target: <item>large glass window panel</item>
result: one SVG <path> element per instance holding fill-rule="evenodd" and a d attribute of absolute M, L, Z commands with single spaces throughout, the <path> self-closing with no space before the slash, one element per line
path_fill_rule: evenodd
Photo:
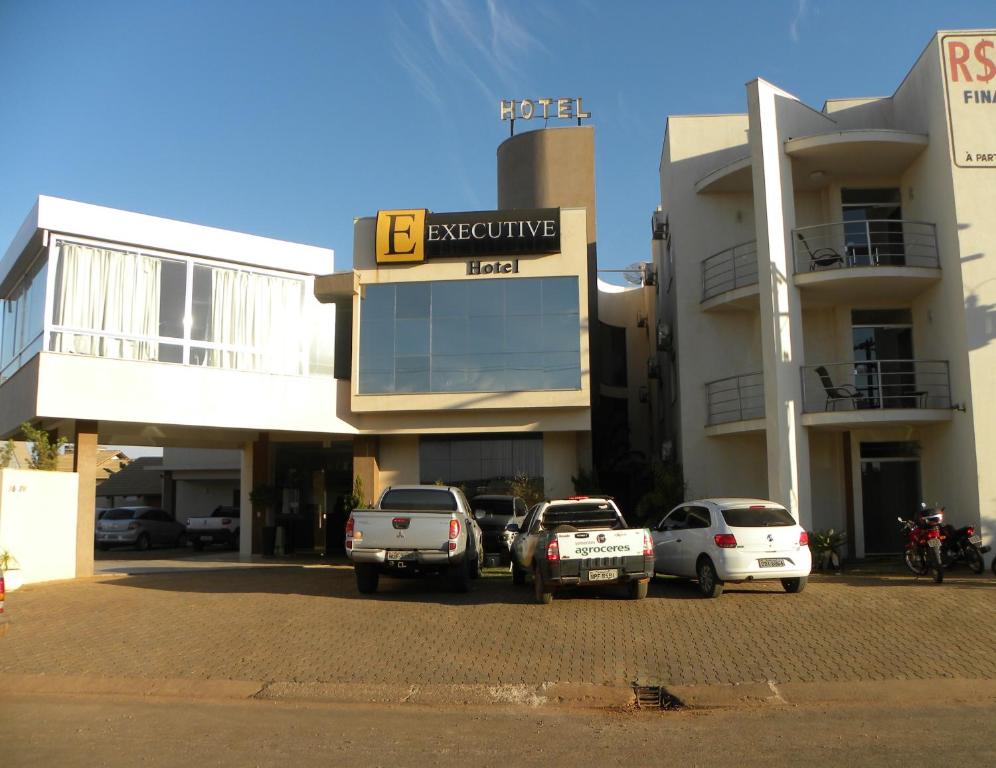
<path fill-rule="evenodd" d="M 396 347 L 398 354 L 411 355 L 423 355 L 428 356 L 430 350 L 429 325 L 429 318 L 399 318 L 396 322 L 395 336 L 396 340 Z"/>
<path fill-rule="evenodd" d="M 561 315 L 544 315 L 542 329 L 543 341 L 543 351 L 550 352 L 557 352 L 578 351 L 580 347 L 580 340 L 578 331 L 579 323 L 578 314 L 565 314 Z"/>
<path fill-rule="evenodd" d="M 174 338 L 184 338 L 184 322 L 187 264 L 179 261 L 161 260 L 162 267 L 161 282 L 161 291 L 159 309 L 159 327 L 158 332 L 160 336 Z"/>
<path fill-rule="evenodd" d="M 505 281 L 492 278 L 485 278 L 480 280 L 470 281 L 465 281 L 466 289 L 468 296 L 468 312 L 471 317 L 480 317 L 484 316 L 497 317 L 505 316 Z"/>
<path fill-rule="evenodd" d="M 468 314 L 468 304 L 470 296 L 463 282 L 457 281 L 444 281 L 431 284 L 431 304 L 433 321 L 439 318 L 466 318 Z"/>
<path fill-rule="evenodd" d="M 540 313 L 542 300 L 542 279 L 518 279 L 508 286 L 505 295 L 506 314 L 511 316 L 516 315 L 536 315 Z"/>
<path fill-rule="evenodd" d="M 426 283 L 407 283 L 396 285 L 396 315 L 399 319 L 404 318 L 428 318 L 430 303 L 430 285 Z"/>
<path fill-rule="evenodd" d="M 431 348 L 433 352 L 433 358 L 465 354 L 471 351 L 470 332 L 465 318 L 459 321 L 451 317 L 437 317 L 434 313 L 432 321 Z"/>
<path fill-rule="evenodd" d="M 366 286 L 360 301 L 360 393 L 408 392 L 493 392 L 580 388 L 580 332 L 577 281 L 576 277 L 491 279 Z M 392 390 L 385 374 L 396 373 Z"/>
<path fill-rule="evenodd" d="M 542 284 L 542 298 L 543 306 L 542 310 L 544 315 L 564 313 L 578 314 L 578 287 L 576 278 L 545 278 Z"/>
<path fill-rule="evenodd" d="M 505 349 L 510 352 L 541 352 L 544 348 L 544 334 L 538 331 L 543 328 L 543 319 L 541 315 L 535 314 L 523 314 L 506 318 L 506 328 Z M 578 327 L 575 322 L 574 332 L 577 336 Z"/>
<path fill-rule="evenodd" d="M 211 315 L 211 268 L 203 265 L 194 265 L 193 272 L 192 299 L 192 319 L 191 338 L 200 341 L 208 341 Z"/>

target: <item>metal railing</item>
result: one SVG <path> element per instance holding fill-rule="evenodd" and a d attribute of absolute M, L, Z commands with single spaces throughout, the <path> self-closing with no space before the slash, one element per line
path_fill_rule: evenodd
<path fill-rule="evenodd" d="M 707 426 L 765 417 L 764 401 L 764 385 L 762 373 L 758 372 L 729 377 L 705 383 L 707 410 Z"/>
<path fill-rule="evenodd" d="M 805 366 L 801 368 L 803 412 L 852 411 L 871 409 L 926 408 L 947 409 L 951 407 L 949 363 L 942 360 L 868 360 Z"/>
<path fill-rule="evenodd" d="M 854 267 L 897 266 L 939 268 L 936 229 L 935 224 L 927 222 L 876 219 L 838 222 L 797 228 L 792 231 L 794 270 L 799 273 Z"/>
<path fill-rule="evenodd" d="M 746 286 L 758 284 L 757 247 L 755 239 L 731 247 L 710 256 L 702 261 L 702 302 L 722 293 Z"/>

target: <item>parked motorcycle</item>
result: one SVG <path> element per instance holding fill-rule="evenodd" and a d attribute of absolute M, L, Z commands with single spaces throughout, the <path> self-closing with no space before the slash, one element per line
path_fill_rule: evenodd
<path fill-rule="evenodd" d="M 946 568 L 963 561 L 973 573 L 980 574 L 984 571 L 984 554 L 990 551 L 990 546 L 981 546 L 982 538 L 973 526 L 966 526 L 956 529 L 951 525 L 942 523 L 940 527 L 944 537 L 941 552 L 942 559 Z M 942 506 L 937 509 L 943 514 L 945 510 Z"/>
<path fill-rule="evenodd" d="M 916 520 L 906 520 L 901 517 L 897 518 L 907 537 L 904 554 L 904 560 L 908 568 L 918 576 L 923 576 L 930 572 L 935 583 L 942 583 L 944 576 L 944 565 L 941 553 L 944 537 L 941 527 L 943 520 L 943 513 L 936 510 L 922 509 Z"/>

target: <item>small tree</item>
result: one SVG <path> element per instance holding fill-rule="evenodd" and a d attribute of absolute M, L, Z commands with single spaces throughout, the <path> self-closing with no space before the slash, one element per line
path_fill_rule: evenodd
<path fill-rule="evenodd" d="M 25 438 L 31 445 L 29 467 L 36 470 L 52 471 L 56 470 L 58 457 L 62 449 L 68 441 L 65 437 L 61 437 L 52 445 L 48 431 L 33 427 L 30 423 L 26 422 L 21 425 L 21 432 Z"/>
<path fill-rule="evenodd" d="M 530 478 L 526 473 L 518 473 L 509 483 L 509 491 L 512 495 L 520 497 L 526 502 L 527 506 L 531 506 L 542 501 L 544 496 L 542 480 L 537 478 Z"/>
<path fill-rule="evenodd" d="M 665 462 L 654 462 L 651 468 L 653 479 L 652 489 L 641 497 L 636 507 L 636 517 L 642 521 L 650 519 L 657 514 L 666 513 L 683 501 L 686 488 L 681 465 L 673 460 Z"/>
<path fill-rule="evenodd" d="M 14 442 L 12 439 L 8 439 L 4 445 L 0 446 L 0 470 L 9 467 L 14 457 Z"/>
<path fill-rule="evenodd" d="M 365 505 L 363 494 L 363 485 L 362 480 L 359 475 L 355 475 L 351 493 L 345 497 L 344 504 L 347 517 L 354 509 L 359 508 Z"/>

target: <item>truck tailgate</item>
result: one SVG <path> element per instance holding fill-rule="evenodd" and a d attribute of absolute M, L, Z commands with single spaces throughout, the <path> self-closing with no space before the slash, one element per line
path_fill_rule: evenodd
<path fill-rule="evenodd" d="M 430 510 L 402 511 L 366 509 L 352 511 L 354 523 L 353 545 L 355 549 L 365 549 L 415 551 L 448 551 L 450 524 L 454 514 L 450 511 L 434 511 Z"/>
<path fill-rule="evenodd" d="M 608 560 L 643 555 L 644 543 L 644 529 L 628 529 L 626 530 L 616 530 L 558 533 L 557 538 L 561 560 L 589 559 Z"/>

